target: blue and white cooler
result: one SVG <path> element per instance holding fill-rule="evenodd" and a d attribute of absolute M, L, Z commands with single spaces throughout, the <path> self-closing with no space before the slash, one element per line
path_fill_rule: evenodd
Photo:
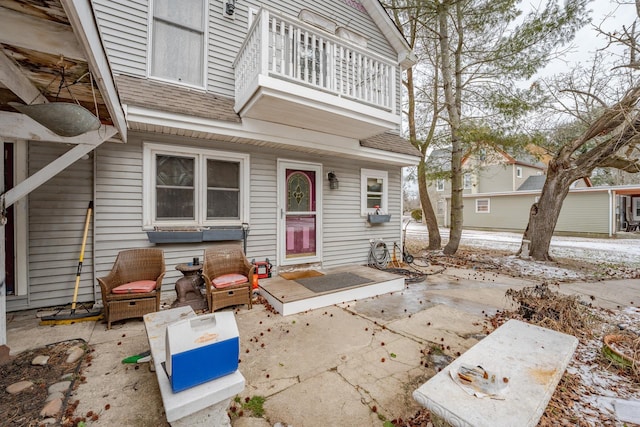
<path fill-rule="evenodd" d="M 165 368 L 174 393 L 181 391 L 235 372 L 238 368 L 239 352 L 239 333 L 233 312 L 227 311 L 199 316 L 195 318 L 187 319 L 167 325 L 166 332 L 166 357 Z"/>

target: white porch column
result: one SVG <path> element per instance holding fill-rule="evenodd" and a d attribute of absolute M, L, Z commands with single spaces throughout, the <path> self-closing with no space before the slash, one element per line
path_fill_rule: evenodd
<path fill-rule="evenodd" d="M 5 246 L 5 226 L 0 224 L 0 345 L 6 345 L 7 341 L 6 324 L 6 274 L 5 255 L 6 251 Z M 4 161 L 0 163 L 0 189 L 4 189 Z M 4 144 L 2 140 L 0 140 L 0 152 L 4 153 Z"/>

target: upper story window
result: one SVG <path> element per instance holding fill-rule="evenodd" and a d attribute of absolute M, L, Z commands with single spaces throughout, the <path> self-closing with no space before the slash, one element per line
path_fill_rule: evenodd
<path fill-rule="evenodd" d="M 444 191 L 445 185 L 444 179 L 437 179 L 436 182 L 436 191 L 440 192 Z"/>
<path fill-rule="evenodd" d="M 518 178 L 522 178 L 523 174 L 523 172 L 522 167 L 516 167 L 516 177 Z"/>
<path fill-rule="evenodd" d="M 248 205 L 249 183 L 248 172 L 249 155 L 243 154 L 152 144 L 144 144 L 144 225 L 159 227 L 181 226 L 202 227 L 217 225 L 237 225 L 248 221 Z"/>
<path fill-rule="evenodd" d="M 207 0 L 153 0 L 153 11 L 151 29 L 150 76 L 199 87 L 205 87 L 206 41 L 206 34 Z"/>
<path fill-rule="evenodd" d="M 465 173 L 463 176 L 463 189 L 471 189 L 472 187 L 472 177 L 470 173 Z"/>
<path fill-rule="evenodd" d="M 379 213 L 388 214 L 388 173 L 384 171 L 365 169 L 361 169 L 361 210 L 363 215 L 375 213 L 379 208 Z"/>

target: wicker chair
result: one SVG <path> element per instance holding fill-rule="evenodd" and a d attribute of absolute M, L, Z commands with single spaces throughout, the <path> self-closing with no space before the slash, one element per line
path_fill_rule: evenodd
<path fill-rule="evenodd" d="M 111 323 L 120 320 L 141 317 L 148 313 L 159 311 L 162 281 L 165 274 L 165 268 L 164 255 L 161 249 L 148 248 L 119 251 L 113 266 L 108 275 L 97 279 L 100 285 L 105 316 L 107 323 L 107 328 L 111 329 Z"/>
<path fill-rule="evenodd" d="M 205 281 L 208 307 L 211 312 L 229 306 L 241 304 L 247 304 L 250 310 L 252 306 L 251 297 L 253 276 L 255 268 L 247 259 L 240 246 L 230 245 L 219 245 L 205 249 L 202 275 Z"/>

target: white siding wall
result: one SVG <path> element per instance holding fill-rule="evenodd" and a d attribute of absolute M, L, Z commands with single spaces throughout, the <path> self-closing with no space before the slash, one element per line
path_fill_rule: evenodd
<path fill-rule="evenodd" d="M 142 140 L 210 148 L 221 150 L 251 152 L 251 176 L 250 191 L 251 215 L 247 251 L 247 257 L 262 260 L 268 257 L 275 266 L 277 248 L 276 233 L 277 209 L 276 192 L 277 158 L 293 160 L 309 161 L 309 156 L 300 153 L 245 146 L 238 146 L 228 143 L 131 134 L 127 144 L 103 144 L 98 151 L 96 183 L 96 273 L 98 277 L 108 272 L 119 250 L 131 248 L 152 246 L 142 230 Z M 366 264 L 371 239 L 383 238 L 391 247 L 394 241 L 400 242 L 401 229 L 400 225 L 401 173 L 400 168 L 386 168 L 371 163 L 363 164 L 354 161 L 316 156 L 313 161 L 323 164 L 323 191 L 324 267 L 350 263 Z M 389 210 L 392 215 L 391 222 L 371 227 L 360 213 L 360 171 L 362 167 L 373 169 L 387 170 L 389 174 Z M 163 244 L 157 246 L 164 249 L 167 268 L 163 289 L 172 289 L 176 280 L 183 276 L 175 270 L 175 265 L 191 260 L 195 256 L 201 256 L 205 248 L 213 242 L 182 244 Z M 329 190 L 326 174 L 333 169 L 340 180 L 340 189 Z"/>
<path fill-rule="evenodd" d="M 92 2 L 98 21 L 99 26 L 113 71 L 117 74 L 126 74 L 139 77 L 146 77 L 147 71 L 147 54 L 148 0 L 97 0 Z"/>
<path fill-rule="evenodd" d="M 92 171 L 93 163 L 91 158 L 86 160 L 79 160 L 35 190 L 29 195 L 28 204 L 29 219 L 28 230 L 28 277 L 29 289 L 27 298 L 8 298 L 7 309 L 11 311 L 27 308 L 36 308 L 67 304 L 72 301 L 88 205 L 92 199 L 93 191 Z M 67 145 L 36 142 L 30 142 L 28 151 L 29 161 L 29 175 L 33 174 L 68 150 Z M 90 225 L 79 289 L 78 302 L 94 302 L 93 285 L 93 261 L 92 257 L 93 245 L 92 230 Z"/>
<path fill-rule="evenodd" d="M 223 16 L 223 0 L 215 0 L 209 2 L 207 90 L 226 97 L 234 97 L 234 74 L 232 65 L 248 31 L 248 8 L 257 9 L 263 4 L 271 9 L 296 17 L 302 9 L 307 9 L 323 15 L 342 26 L 366 36 L 369 50 L 385 56 L 393 60 L 397 60 L 397 55 L 368 14 L 362 12 L 339 0 L 314 1 L 284 0 L 265 2 L 244 0 L 237 2 L 234 18 L 230 19 Z M 103 38 L 110 62 L 115 74 L 125 74 L 141 77 L 146 77 L 148 18 L 148 1 L 140 0 L 93 0 L 100 30 Z M 400 112 L 400 74 L 396 78 L 397 107 Z"/>

